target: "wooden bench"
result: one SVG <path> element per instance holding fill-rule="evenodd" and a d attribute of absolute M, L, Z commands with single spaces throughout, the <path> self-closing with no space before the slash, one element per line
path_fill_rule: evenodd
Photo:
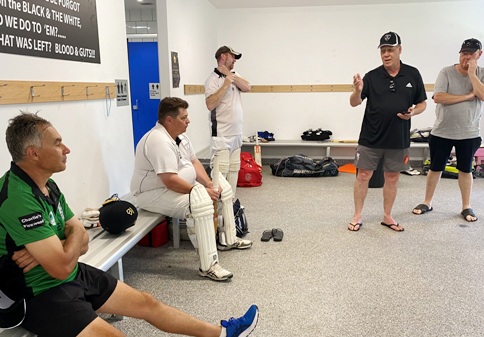
<path fill-rule="evenodd" d="M 331 141 L 315 141 L 293 140 L 277 140 L 264 143 L 260 142 L 262 155 L 262 159 L 279 159 L 301 153 L 315 158 L 330 157 L 334 159 L 354 159 L 357 142 L 347 141 L 338 142 L 337 140 Z M 411 159 L 425 160 L 428 154 L 428 143 L 424 143 L 410 142 L 410 155 Z M 242 151 L 253 152 L 254 143 L 243 142 Z"/>
<path fill-rule="evenodd" d="M 159 223 L 166 217 L 162 214 L 154 213 L 139 209 L 138 212 L 138 218 L 135 225 L 118 235 L 114 235 L 104 231 L 101 227 L 97 228 L 89 229 L 88 232 L 90 238 L 89 249 L 87 253 L 79 258 L 79 262 L 85 263 L 110 273 L 123 282 L 124 279 L 122 261 L 122 257 Z M 0 337 L 34 337 L 37 336 L 20 327 L 6 330 L 0 328 Z M 131 196 L 126 196 L 121 198 L 134 204 L 134 198 Z"/>

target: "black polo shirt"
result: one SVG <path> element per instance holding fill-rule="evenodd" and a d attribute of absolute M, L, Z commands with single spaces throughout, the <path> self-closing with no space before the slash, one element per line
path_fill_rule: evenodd
<path fill-rule="evenodd" d="M 411 121 L 398 118 L 397 113 L 408 110 L 408 108 L 427 99 L 423 81 L 419 71 L 414 67 L 401 63 L 399 73 L 394 77 L 390 76 L 383 65 L 376 68 L 367 73 L 363 78 L 364 86 L 360 97 L 367 100 L 362 126 L 358 143 L 361 145 L 372 148 L 399 149 L 409 148 L 410 144 L 410 133 Z M 390 88 L 392 79 L 395 85 L 394 93 Z"/>

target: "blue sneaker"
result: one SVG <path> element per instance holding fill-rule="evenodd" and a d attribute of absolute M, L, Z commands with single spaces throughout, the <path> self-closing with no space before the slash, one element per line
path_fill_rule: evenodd
<path fill-rule="evenodd" d="M 258 321 L 259 311 L 257 305 L 252 305 L 245 314 L 245 315 L 239 318 L 230 318 L 228 321 L 224 320 L 221 321 L 221 325 L 226 329 L 226 337 L 244 337 L 249 336 L 256 326 Z"/>

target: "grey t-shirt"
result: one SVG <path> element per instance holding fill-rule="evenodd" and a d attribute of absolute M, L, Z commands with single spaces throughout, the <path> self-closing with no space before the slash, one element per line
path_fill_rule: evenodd
<path fill-rule="evenodd" d="M 475 100 L 462 102 L 454 104 L 437 104 L 436 111 L 436 120 L 432 129 L 431 134 L 439 137 L 456 140 L 476 138 L 480 136 L 480 119 L 482 114 L 483 102 L 478 98 L 473 99 Z M 437 78 L 433 94 L 441 92 L 456 95 L 462 95 L 470 93 L 472 89 L 472 85 L 468 76 L 463 75 L 456 70 L 454 66 L 449 66 L 442 69 Z M 478 66 L 477 71 L 478 78 L 484 83 L 484 68 Z"/>

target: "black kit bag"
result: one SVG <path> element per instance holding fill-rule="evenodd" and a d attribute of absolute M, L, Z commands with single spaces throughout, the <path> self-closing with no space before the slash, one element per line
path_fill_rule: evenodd
<path fill-rule="evenodd" d="M 245 208 L 240 203 L 239 199 L 236 199 L 233 205 L 234 215 L 235 221 L 236 233 L 237 237 L 241 238 L 245 236 L 249 232 L 248 228 L 248 224 L 245 212 Z"/>
<path fill-rule="evenodd" d="M 273 175 L 284 177 L 318 177 L 337 176 L 339 172 L 337 163 L 330 157 L 326 157 L 318 161 L 311 158 L 303 154 L 299 154 L 293 156 L 284 158 L 275 163 L 270 165 Z"/>

